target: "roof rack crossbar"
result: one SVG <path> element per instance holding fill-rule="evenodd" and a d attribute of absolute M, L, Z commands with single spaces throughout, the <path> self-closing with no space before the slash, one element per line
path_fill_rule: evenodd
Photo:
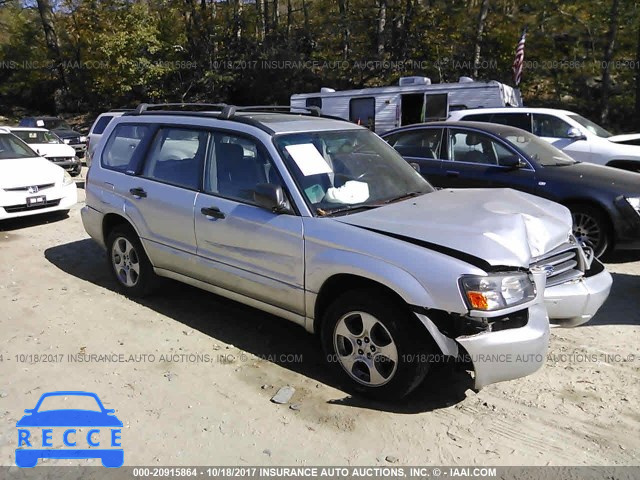
<path fill-rule="evenodd" d="M 273 111 L 275 112 L 280 111 L 284 111 L 293 112 L 297 110 L 307 111 L 310 115 L 315 116 L 321 116 L 321 109 L 316 106 L 301 107 L 303 106 L 271 105 L 260 105 L 258 106 L 236 106 L 235 109 L 237 111 L 247 111 L 264 112 Z"/>
<path fill-rule="evenodd" d="M 207 109 L 214 109 L 222 111 L 228 106 L 223 103 L 210 104 L 206 103 L 174 103 L 154 104 L 140 103 L 133 112 L 136 114 L 141 114 L 147 111 L 154 110 L 163 110 L 168 108 L 166 107 L 172 108 L 176 107 L 183 110 L 187 110 L 189 108 L 200 109 L 198 110 Z"/>

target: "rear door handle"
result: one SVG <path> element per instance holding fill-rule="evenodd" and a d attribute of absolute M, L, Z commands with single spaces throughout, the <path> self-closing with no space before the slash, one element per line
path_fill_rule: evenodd
<path fill-rule="evenodd" d="M 202 214 L 210 217 L 222 219 L 225 218 L 225 214 L 217 207 L 204 207 L 200 209 Z"/>
<path fill-rule="evenodd" d="M 136 197 L 146 198 L 148 196 L 147 195 L 146 191 L 142 188 L 136 187 L 138 188 L 132 188 L 129 190 L 132 195 Z"/>
<path fill-rule="evenodd" d="M 446 176 L 449 177 L 459 177 L 460 173 L 461 172 L 456 171 L 452 171 L 448 170 L 447 172 L 446 170 Z"/>

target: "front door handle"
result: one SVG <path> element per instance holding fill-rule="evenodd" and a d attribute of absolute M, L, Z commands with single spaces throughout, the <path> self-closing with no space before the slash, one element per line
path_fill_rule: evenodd
<path fill-rule="evenodd" d="M 147 193 L 146 192 L 143 188 L 138 187 L 136 188 L 132 188 L 129 190 L 132 195 L 136 197 L 146 198 L 147 197 Z"/>
<path fill-rule="evenodd" d="M 225 214 L 217 207 L 204 207 L 202 208 L 201 209 L 201 213 L 205 215 L 210 217 L 222 219 L 225 218 Z"/>
<path fill-rule="evenodd" d="M 448 170 L 447 172 L 446 170 L 446 176 L 449 177 L 459 177 L 460 173 L 461 172 Z"/>

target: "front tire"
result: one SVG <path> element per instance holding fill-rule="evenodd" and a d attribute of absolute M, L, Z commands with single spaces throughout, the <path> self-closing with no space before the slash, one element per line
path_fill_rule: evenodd
<path fill-rule="evenodd" d="M 156 278 L 153 268 L 136 233 L 131 228 L 124 226 L 118 226 L 109 233 L 106 243 L 107 247 L 107 261 L 111 272 L 118 286 L 118 290 L 125 295 L 133 297 L 142 297 L 151 292 Z"/>
<path fill-rule="evenodd" d="M 598 258 L 605 254 L 611 246 L 612 242 L 611 230 L 606 216 L 597 208 L 587 205 L 575 205 L 570 208 L 573 221 L 573 234 L 579 242 L 591 247 Z"/>
<path fill-rule="evenodd" d="M 384 292 L 374 289 L 363 289 L 346 292 L 332 303 L 324 314 L 321 329 L 321 339 L 326 358 L 334 370 L 345 382 L 348 389 L 367 396 L 384 400 L 393 400 L 405 397 L 421 383 L 429 370 L 433 343 L 424 330 L 419 328 L 418 321 L 404 304 Z"/>

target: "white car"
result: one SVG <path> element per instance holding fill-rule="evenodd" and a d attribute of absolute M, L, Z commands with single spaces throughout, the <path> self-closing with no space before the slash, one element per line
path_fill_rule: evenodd
<path fill-rule="evenodd" d="M 92 154 L 99 142 L 105 129 L 113 119 L 121 116 L 125 113 L 133 109 L 117 109 L 100 114 L 95 120 L 90 129 L 87 139 L 87 145 L 86 164 L 88 168 L 91 163 L 91 158 Z"/>
<path fill-rule="evenodd" d="M 588 162 L 640 172 L 640 134 L 613 135 L 602 127 L 574 112 L 556 109 L 516 107 L 518 108 L 493 108 L 461 110 L 450 113 L 449 120 L 460 121 L 473 121 L 488 122 L 513 126 L 520 128 L 539 136 L 578 161 Z"/>
<path fill-rule="evenodd" d="M 31 147 L 37 154 L 58 165 L 66 170 L 72 176 L 78 176 L 81 172 L 82 162 L 76 155 L 75 149 L 67 144 L 54 133 L 44 128 L 14 127 L 8 127 L 7 130 L 17 136 Z"/>
<path fill-rule="evenodd" d="M 71 176 L 62 168 L 39 156 L 26 144 L 6 130 L 0 129 L 0 220 L 44 213 L 60 211 L 67 211 L 77 203 L 77 188 Z"/>

